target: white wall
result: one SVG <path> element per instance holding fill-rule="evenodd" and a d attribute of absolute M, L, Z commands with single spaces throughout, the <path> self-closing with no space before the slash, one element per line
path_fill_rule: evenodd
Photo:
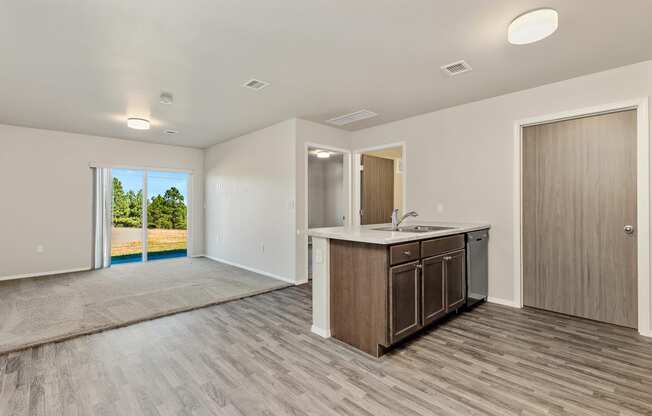
<path fill-rule="evenodd" d="M 513 291 L 513 214 L 514 142 L 514 122 L 521 119 L 648 96 L 652 95 L 652 61 L 595 74 L 435 112 L 376 127 L 354 132 L 352 140 L 355 149 L 402 141 L 406 142 L 407 182 L 408 199 L 406 209 L 416 209 L 424 219 L 459 221 L 486 221 L 492 224 L 490 251 L 490 269 L 489 296 L 512 302 L 515 298 Z M 436 206 L 441 203 L 445 209 L 438 213 Z"/>
<path fill-rule="evenodd" d="M 308 281 L 307 241 L 308 243 L 307 230 L 308 226 L 307 221 L 306 186 L 306 167 L 307 143 L 342 149 L 351 149 L 351 133 L 343 130 L 296 118 L 295 122 L 296 130 L 296 146 L 295 150 L 296 158 L 296 199 L 297 203 L 296 220 L 296 232 L 297 238 L 295 246 L 295 258 L 296 282 Z M 351 164 L 345 155 L 344 178 L 345 183 L 349 183 Z M 344 205 L 350 207 L 350 192 L 346 191 Z"/>
<path fill-rule="evenodd" d="M 295 282 L 295 170 L 295 120 L 289 120 L 217 145 L 208 149 L 205 156 L 206 188 L 206 254 L 210 257 L 274 276 L 287 281 Z"/>
<path fill-rule="evenodd" d="M 11 276 L 90 268 L 92 251 L 92 174 L 88 163 L 95 162 L 112 165 L 193 170 L 192 200 L 199 201 L 193 209 L 192 254 L 203 254 L 203 150 L 52 131 L 0 125 L 0 187 L 2 194 L 0 205 L 0 278 Z M 45 250 L 40 254 L 36 253 L 36 245 L 43 245 Z"/>

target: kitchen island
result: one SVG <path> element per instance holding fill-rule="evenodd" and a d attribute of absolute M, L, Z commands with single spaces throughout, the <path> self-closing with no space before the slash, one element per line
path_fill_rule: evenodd
<path fill-rule="evenodd" d="M 393 345 L 465 305 L 466 293 L 466 266 L 465 237 L 467 233 L 491 228 L 488 224 L 455 224 L 418 221 L 419 226 L 405 224 L 402 231 L 392 231 L 390 225 L 320 228 L 310 229 L 308 235 L 312 237 L 313 285 L 313 332 L 323 337 L 333 337 L 375 357 L 381 356 Z"/>

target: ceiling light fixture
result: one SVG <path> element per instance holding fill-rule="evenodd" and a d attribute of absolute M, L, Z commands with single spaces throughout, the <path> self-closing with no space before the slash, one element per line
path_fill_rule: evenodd
<path fill-rule="evenodd" d="M 558 28 L 558 11 L 548 8 L 533 10 L 516 17 L 510 24 L 508 30 L 508 40 L 511 44 L 518 45 L 523 45 L 536 42 L 546 38 L 555 32 Z"/>
<path fill-rule="evenodd" d="M 150 128 L 150 124 L 149 120 L 144 119 L 140 118 L 128 118 L 127 121 L 127 126 L 130 128 L 138 130 L 149 130 Z"/>
<path fill-rule="evenodd" d="M 330 156 L 330 152 L 322 151 L 317 151 L 316 154 L 317 157 L 322 159 L 329 158 Z"/>

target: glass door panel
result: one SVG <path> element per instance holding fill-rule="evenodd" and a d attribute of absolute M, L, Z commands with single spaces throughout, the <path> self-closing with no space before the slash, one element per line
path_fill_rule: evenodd
<path fill-rule="evenodd" d="M 187 192 L 188 174 L 173 172 L 147 171 L 147 259 L 152 260 L 187 256 L 187 211 L 188 197 Z"/>
<path fill-rule="evenodd" d="M 142 223 L 144 171 L 121 169 L 112 169 L 113 185 L 112 223 L 111 246 L 111 263 L 116 264 L 142 261 L 143 245 L 143 230 Z"/>

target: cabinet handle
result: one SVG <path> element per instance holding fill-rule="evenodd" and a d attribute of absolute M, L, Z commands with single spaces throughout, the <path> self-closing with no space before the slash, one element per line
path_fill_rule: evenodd
<path fill-rule="evenodd" d="M 443 258 L 445 261 L 449 261 L 452 260 L 452 257 L 450 256 L 446 256 Z"/>
<path fill-rule="evenodd" d="M 409 251 L 403 251 L 403 255 L 407 256 L 411 256 L 412 254 L 412 252 L 408 250 Z"/>

